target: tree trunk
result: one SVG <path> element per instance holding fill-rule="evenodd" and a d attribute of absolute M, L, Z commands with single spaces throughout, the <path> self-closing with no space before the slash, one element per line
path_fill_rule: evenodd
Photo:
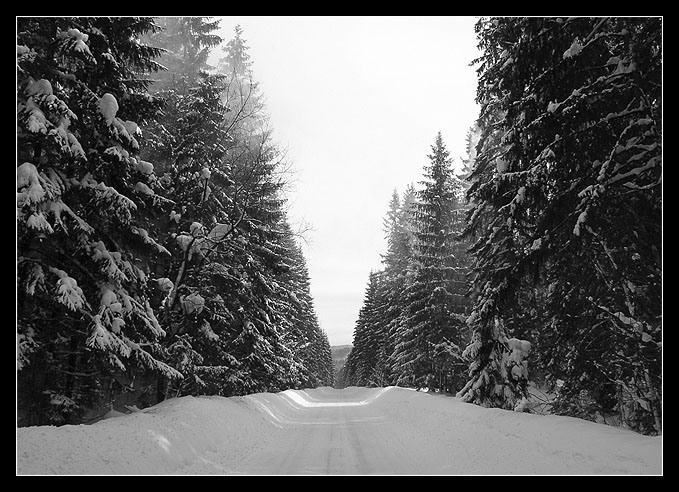
<path fill-rule="evenodd" d="M 159 403 L 163 401 L 167 398 L 168 384 L 168 378 L 161 374 L 158 377 L 156 385 L 156 403 Z"/>

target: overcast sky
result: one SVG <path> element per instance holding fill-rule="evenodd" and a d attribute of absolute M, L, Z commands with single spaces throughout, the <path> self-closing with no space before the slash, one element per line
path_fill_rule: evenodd
<path fill-rule="evenodd" d="M 354 325 L 363 301 L 370 270 L 379 270 L 386 245 L 382 223 L 394 188 L 401 194 L 410 182 L 417 187 L 439 130 L 456 166 L 465 154 L 465 136 L 477 116 L 475 67 L 469 65 L 478 54 L 474 29 L 475 17 L 347 17 L 223 17 L 219 33 L 225 42 L 233 38 L 235 25 L 240 25 L 250 53 L 255 80 L 259 82 L 276 141 L 285 151 L 295 173 L 289 195 L 291 224 L 309 224 L 303 246 L 311 280 L 311 290 L 320 324 L 333 346 L 352 343 Z M 219 47 L 213 55 L 223 56 Z"/>

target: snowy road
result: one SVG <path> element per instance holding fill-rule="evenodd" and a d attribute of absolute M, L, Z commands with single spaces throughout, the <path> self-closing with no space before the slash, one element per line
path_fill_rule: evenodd
<path fill-rule="evenodd" d="M 535 415 L 480 407 L 462 402 L 457 398 L 394 387 L 378 389 L 353 387 L 340 390 L 325 388 L 254 394 L 242 397 L 177 397 L 132 414 L 110 418 L 91 425 L 17 428 L 17 473 L 21 475 L 125 474 L 130 475 L 237 475 L 399 475 L 533 475 L 580 475 L 662 474 L 662 437 L 643 436 L 623 429 L 567 417 Z"/>
<path fill-rule="evenodd" d="M 329 393 L 319 400 L 294 399 L 288 412 L 274 416 L 274 421 L 282 427 L 281 434 L 271 445 L 247 457 L 241 464 L 240 472 L 248 474 L 396 474 L 404 472 L 404 464 L 416 459 L 407 443 L 413 437 L 407 429 L 396 428 L 386 417 L 379 407 L 369 400 L 356 400 L 357 392 L 345 392 Z"/>
<path fill-rule="evenodd" d="M 343 390 L 321 389 L 305 392 L 284 392 L 266 401 L 257 395 L 258 405 L 279 428 L 280 434 L 268 445 L 249 455 L 235 467 L 238 473 L 255 474 L 589 474 L 650 473 L 644 456 L 656 456 L 657 473 L 660 472 L 660 441 L 622 430 L 569 418 L 522 414 L 464 404 L 453 398 L 396 388 L 382 389 L 350 388 Z M 281 397 L 289 400 L 281 406 Z"/>

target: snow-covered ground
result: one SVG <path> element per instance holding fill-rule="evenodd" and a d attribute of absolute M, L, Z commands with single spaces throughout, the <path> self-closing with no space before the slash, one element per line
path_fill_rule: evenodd
<path fill-rule="evenodd" d="M 539 474 L 546 475 L 586 474 L 591 475 L 662 474 L 662 437 L 643 436 L 627 430 L 567 417 L 521 413 L 468 405 L 453 397 L 393 387 L 379 389 L 350 387 L 342 390 L 329 388 L 248 395 L 244 397 L 181 397 L 126 415 L 117 414 L 91 425 L 17 428 L 17 475 L 94 474 L 108 475 L 243 474 L 390 474 L 471 475 Z"/>

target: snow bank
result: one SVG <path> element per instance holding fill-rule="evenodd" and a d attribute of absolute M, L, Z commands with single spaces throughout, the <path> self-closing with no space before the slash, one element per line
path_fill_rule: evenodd
<path fill-rule="evenodd" d="M 120 417 L 105 419 L 91 425 L 42 426 L 17 429 L 17 474 L 66 474 L 70 475 L 109 474 L 222 474 L 233 472 L 224 466 L 271 438 L 274 427 L 251 403 L 242 398 L 202 397 L 186 397 L 168 400 L 150 408 Z"/>
<path fill-rule="evenodd" d="M 351 388 L 341 390 L 323 388 L 254 394 L 242 397 L 183 397 L 169 400 L 144 410 L 86 425 L 54 427 L 48 426 L 17 429 L 17 474 L 63 475 L 102 474 L 239 474 L 245 463 L 252 464 L 260 451 L 291 442 L 327 422 L 313 422 L 314 416 L 323 415 L 339 426 L 337 432 L 369 432 L 368 427 L 352 428 L 350 421 L 359 415 L 372 415 L 376 426 L 406 445 L 408 460 L 398 469 L 407 474 L 662 474 L 662 437 L 643 436 L 627 430 L 567 417 L 535 415 L 480 407 L 462 402 L 458 398 L 399 388 Z M 326 452 L 322 441 L 318 452 Z"/>
<path fill-rule="evenodd" d="M 408 400 L 408 410 L 403 409 L 404 399 L 389 394 L 380 401 L 393 421 L 402 421 L 432 442 L 449 443 L 450 447 L 434 446 L 434 451 L 424 450 L 433 461 L 438 455 L 447 453 L 451 460 L 442 460 L 440 474 L 457 473 L 461 469 L 470 474 L 529 474 L 552 475 L 581 474 L 589 475 L 660 474 L 662 461 L 662 437 L 644 436 L 629 430 L 574 418 L 552 415 L 538 415 L 477 406 L 463 402 L 458 398 L 435 394 L 418 393 Z M 465 451 L 455 453 L 458 448 Z"/>

